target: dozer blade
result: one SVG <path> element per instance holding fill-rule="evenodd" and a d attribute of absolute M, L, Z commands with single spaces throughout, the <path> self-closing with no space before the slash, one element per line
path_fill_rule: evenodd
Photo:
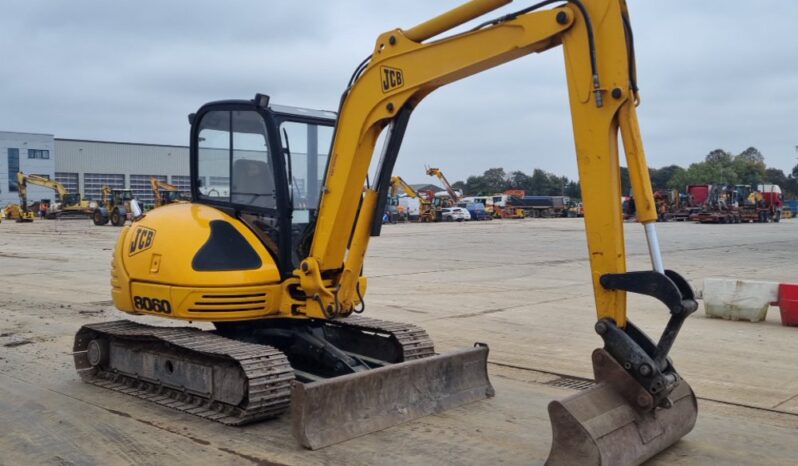
<path fill-rule="evenodd" d="M 669 396 L 670 408 L 657 408 L 653 410 L 639 410 L 629 401 L 637 385 L 634 381 L 624 380 L 622 367 L 621 371 L 610 371 L 613 380 L 597 376 L 598 384 L 589 389 L 560 401 L 551 402 L 548 409 L 552 426 L 553 442 L 546 465 L 639 465 L 670 446 L 691 431 L 697 419 L 697 402 L 691 387 L 682 379 Z M 614 362 L 609 354 L 600 349 L 593 354 L 595 362 L 597 354 Z M 645 392 L 636 394 L 645 398 Z M 646 403 L 641 399 L 638 403 Z"/>
<path fill-rule="evenodd" d="M 420 417 L 441 412 L 467 403 L 494 396 L 494 390 L 489 381 L 487 371 L 488 347 L 483 345 L 478 345 L 473 348 L 394 364 L 370 370 L 337 377 L 329 380 L 304 384 L 296 383 L 293 387 L 291 404 L 293 433 L 298 442 L 305 447 L 314 450 L 396 425 Z"/>

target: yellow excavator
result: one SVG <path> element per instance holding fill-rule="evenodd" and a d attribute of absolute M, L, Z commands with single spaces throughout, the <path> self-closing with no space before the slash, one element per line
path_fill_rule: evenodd
<path fill-rule="evenodd" d="M 89 200 L 83 199 L 80 193 L 69 193 L 66 187 L 60 182 L 38 175 L 27 175 L 22 172 L 17 172 L 17 178 L 18 190 L 22 212 L 23 221 L 32 221 L 34 213 L 27 210 L 27 185 L 36 185 L 46 187 L 55 191 L 58 195 L 60 203 L 59 208 L 48 211 L 46 217 L 52 219 L 74 217 L 84 218 L 90 216 L 97 204 Z"/>
<path fill-rule="evenodd" d="M 32 222 L 34 221 L 34 213 L 26 209 L 23 210 L 19 204 L 11 203 L 7 204 L 3 211 L 5 218 L 11 220 L 15 220 L 17 223 Z"/>
<path fill-rule="evenodd" d="M 393 29 L 379 36 L 372 52 L 355 70 L 341 98 L 338 114 L 271 104 L 268 95 L 257 94 L 254 99 L 210 102 L 189 116 L 192 202 L 165 206 L 139 217 L 122 230 L 113 254 L 111 278 L 113 304 L 122 312 L 159 318 L 214 322 L 216 331 L 148 325 L 124 320 L 84 325 L 75 336 L 74 360 L 82 380 L 226 424 L 239 425 L 279 415 L 290 407 L 294 437 L 305 447 L 318 448 L 493 395 L 486 368 L 487 345 L 437 355 L 426 332 L 417 326 L 365 318 L 367 281 L 362 271 L 369 238 L 379 234 L 392 172 L 409 119 L 422 99 L 437 88 L 523 56 L 562 46 L 583 198 L 588 247 L 597 317 L 593 326 L 605 345 L 592 354 L 596 386 L 548 406 L 554 435 L 548 464 L 639 464 L 672 444 L 692 430 L 697 413 L 695 396 L 667 356 L 684 321 L 697 307 L 691 287 L 678 273 L 664 269 L 655 228 L 657 217 L 636 112 L 639 99 L 629 16 L 625 0 L 547 1 L 484 21 L 467 31 L 437 39 L 433 37 L 507 4 L 510 0 L 474 0 L 409 29 Z M 627 271 L 620 197 L 619 132 L 652 262 L 652 270 Z M 671 314 L 662 336 L 655 343 L 627 318 L 626 293 L 651 295 L 666 306 Z M 383 131 L 387 133 L 375 176 L 368 177 L 376 142 Z M 326 164 L 322 183 L 316 183 L 319 162 Z M 330 150 L 325 151 L 325 135 L 333 135 Z"/>
<path fill-rule="evenodd" d="M 155 201 L 155 206 L 156 208 L 161 206 L 177 202 L 187 201 L 177 186 L 173 185 L 154 177 L 151 177 L 150 182 Z"/>
<path fill-rule="evenodd" d="M 434 222 L 436 219 L 435 214 L 435 210 L 432 206 L 431 202 L 419 195 L 411 185 L 406 182 L 399 176 L 392 176 L 390 184 L 391 188 L 390 192 L 392 198 L 396 198 L 398 194 L 398 190 L 401 188 L 405 194 L 412 198 L 418 199 L 420 204 L 419 207 L 419 222 Z"/>
<path fill-rule="evenodd" d="M 437 168 L 432 168 L 426 167 L 426 174 L 429 176 L 436 176 L 442 184 L 449 197 L 448 202 L 436 202 L 433 198 L 433 203 L 438 210 L 444 207 L 449 207 L 456 206 L 460 199 L 459 195 L 449 182 L 441 170 Z"/>

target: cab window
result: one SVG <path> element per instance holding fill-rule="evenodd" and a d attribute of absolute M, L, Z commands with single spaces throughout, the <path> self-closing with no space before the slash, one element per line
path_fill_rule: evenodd
<path fill-rule="evenodd" d="M 275 171 L 269 153 L 269 142 L 265 122 L 258 112 L 237 110 L 209 111 L 203 116 L 199 126 L 197 151 L 199 198 L 220 202 L 227 202 L 245 210 L 249 207 L 255 210 L 276 210 L 276 187 L 274 175 Z"/>

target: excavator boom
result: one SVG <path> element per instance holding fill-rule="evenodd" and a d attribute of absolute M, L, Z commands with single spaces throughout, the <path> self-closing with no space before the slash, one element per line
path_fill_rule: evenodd
<path fill-rule="evenodd" d="M 184 200 L 182 194 L 177 186 L 170 184 L 155 177 L 151 177 L 150 182 L 155 201 L 155 207 L 159 207 L 163 205 L 179 202 Z"/>
<path fill-rule="evenodd" d="M 654 453 L 690 432 L 695 421 L 695 399 L 688 385 L 680 377 L 666 357 L 685 318 L 697 308 L 691 288 L 681 276 L 664 268 L 654 223 L 658 219 L 635 108 L 639 100 L 630 22 L 625 0 L 547 1 L 489 21 L 467 32 L 428 42 L 423 42 L 478 15 L 508 3 L 502 0 L 475 0 L 407 31 L 399 29 L 383 33 L 377 40 L 373 54 L 356 71 L 342 99 L 330 162 L 335 171 L 326 181 L 310 253 L 296 271 L 305 292 L 320 298 L 307 304 L 306 311 L 345 316 L 358 302 L 357 288 L 369 237 L 376 229 L 375 216 L 382 211 L 378 199 L 384 199 L 407 122 L 420 101 L 436 88 L 520 57 L 563 46 L 591 269 L 598 321 L 595 328 L 606 344 L 602 355 L 616 364 L 597 364 L 597 377 L 606 388 L 561 404 L 575 425 L 601 424 L 600 432 L 615 432 L 624 443 L 635 444 L 638 459 Z M 632 186 L 638 202 L 638 218 L 646 234 L 653 271 L 626 271 L 620 188 L 619 134 L 622 140 Z M 661 339 L 654 343 L 627 319 L 626 292 L 644 293 L 662 301 L 672 314 Z M 605 394 L 618 395 L 635 415 L 622 420 L 599 415 L 590 419 L 580 417 L 579 406 L 610 406 Z M 659 429 L 658 443 L 649 443 L 634 426 L 642 419 L 655 424 L 666 417 L 655 413 L 667 407 L 682 422 Z M 612 463 L 614 446 L 593 430 L 582 447 Z M 367 185 L 367 174 L 377 138 L 384 129 L 388 132 L 374 183 Z M 554 453 L 564 451 L 561 433 L 567 416 L 552 416 L 555 439 Z M 428 169 L 428 174 L 440 177 L 449 191 L 451 187 L 439 169 Z M 547 11 L 540 8 L 554 2 L 561 5 Z M 668 398 L 674 393 L 687 393 L 680 398 Z M 332 286 L 321 278 L 331 278 Z"/>
<path fill-rule="evenodd" d="M 459 201 L 460 196 L 458 194 L 440 169 L 436 168 L 427 168 L 426 172 L 428 176 L 435 176 L 440 180 L 451 199 L 453 205 L 456 205 Z"/>
<path fill-rule="evenodd" d="M 391 176 L 391 196 L 396 198 L 399 189 L 401 188 L 406 194 L 412 198 L 418 199 L 420 204 L 419 211 L 419 222 L 434 222 L 436 219 L 436 214 L 431 202 L 427 199 L 423 197 L 409 184 L 399 176 Z"/>
<path fill-rule="evenodd" d="M 64 216 L 71 215 L 82 218 L 91 214 L 91 202 L 82 199 L 79 193 L 69 193 L 66 187 L 61 183 L 43 176 L 37 175 L 28 175 L 18 171 L 17 177 L 20 201 L 23 211 L 27 217 L 32 217 L 32 213 L 27 211 L 27 184 L 42 186 L 53 190 L 57 193 L 61 204 L 60 209 L 48 212 L 48 218 L 60 218 Z"/>

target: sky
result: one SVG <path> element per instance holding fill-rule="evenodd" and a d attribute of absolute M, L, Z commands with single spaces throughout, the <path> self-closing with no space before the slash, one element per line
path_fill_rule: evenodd
<path fill-rule="evenodd" d="M 80 0 L 4 0 L 0 22 L 0 130 L 49 133 L 66 138 L 188 145 L 189 128 L 186 116 L 207 101 L 232 98 L 250 99 L 257 92 L 268 94 L 274 103 L 333 110 L 353 69 L 371 50 L 379 33 L 399 27 L 405 29 L 461 3 L 452 0 L 384 2 L 362 0 L 316 1 Z M 793 0 L 773 0 L 764 3 L 721 0 L 628 0 L 635 35 L 641 104 L 638 110 L 649 166 L 690 165 L 718 147 L 736 154 L 753 145 L 763 153 L 768 165 L 788 171 L 798 162 L 798 40 L 795 31 L 798 3 Z M 414 113 L 394 172 L 413 184 L 434 181 L 423 173 L 425 164 L 441 168 L 452 182 L 494 167 L 527 172 L 539 168 L 576 179 L 577 174 L 562 54 L 558 49 L 523 58 L 439 89 L 425 99 Z M 492 15 L 518 10 L 533 2 L 515 2 Z"/>

